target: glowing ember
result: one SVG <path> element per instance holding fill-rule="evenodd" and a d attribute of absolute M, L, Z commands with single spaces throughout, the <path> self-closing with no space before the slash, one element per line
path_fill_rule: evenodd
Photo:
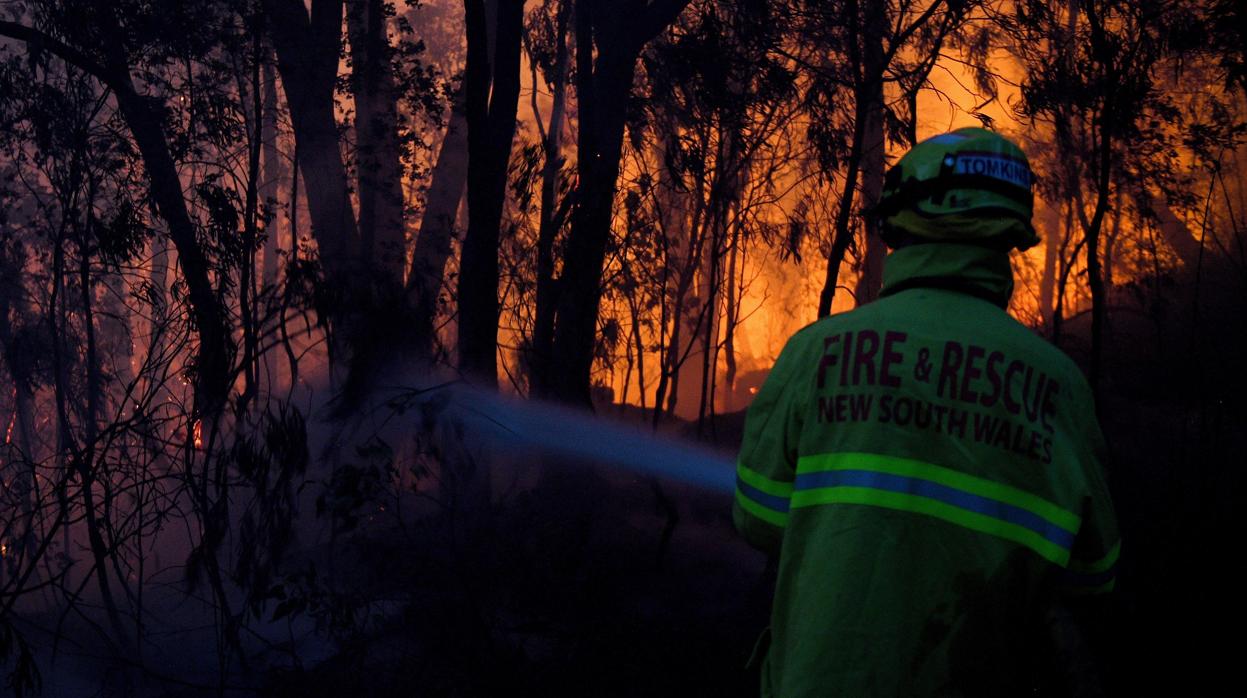
<path fill-rule="evenodd" d="M 202 424 L 202 420 L 198 419 L 194 421 L 192 428 L 192 433 L 193 445 L 196 450 L 203 450 Z"/>
<path fill-rule="evenodd" d="M 17 396 L 17 389 L 15 385 L 12 392 L 14 404 L 14 409 L 6 430 L 6 433 L 4 443 L 7 445 L 12 443 L 12 433 L 15 425 L 17 414 L 16 400 Z"/>

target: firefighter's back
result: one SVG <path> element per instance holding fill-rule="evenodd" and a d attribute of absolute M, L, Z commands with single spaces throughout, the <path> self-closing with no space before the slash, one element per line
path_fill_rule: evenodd
<path fill-rule="evenodd" d="M 1004 313 L 1014 288 L 1008 250 L 1033 246 L 1031 175 L 1023 153 L 1006 139 L 981 129 L 963 129 L 922 141 L 889 172 L 879 210 L 884 238 L 894 250 L 886 261 L 880 300 L 811 325 L 790 339 L 748 413 L 740 456 L 734 517 L 741 533 L 755 546 L 781 555 L 762 692 L 782 696 L 1015 695 L 1030 688 L 1033 671 L 1046 663 L 1042 617 L 1061 586 L 1091 592 L 1111 589 L 1118 547 L 1112 510 L 1101 472 L 1101 443 L 1091 393 L 1072 361 Z"/>
<path fill-rule="evenodd" d="M 1087 423 L 1085 386 L 1075 367 L 1065 357 L 988 302 L 956 291 L 917 287 L 810 327 L 795 341 L 808 374 L 798 410 L 805 416 L 798 444 L 798 461 L 781 563 L 770 671 L 795 685 L 777 685 L 778 695 L 827 695 L 831 685 L 842 695 L 926 695 L 955 690 L 976 695 L 1003 695 L 1021 687 L 1044 657 L 1040 614 L 1070 553 L 1087 484 L 1081 474 L 1096 440 Z"/>

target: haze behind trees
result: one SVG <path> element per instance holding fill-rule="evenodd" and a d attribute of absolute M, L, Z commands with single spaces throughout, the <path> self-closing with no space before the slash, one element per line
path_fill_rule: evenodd
<path fill-rule="evenodd" d="M 1014 258 L 1018 284 L 1009 312 L 1085 365 L 1114 446 L 1126 537 L 1158 544 L 1140 552 L 1132 603 L 1149 609 L 1186 586 L 1157 580 L 1156 572 L 1212 552 L 1242 478 L 1228 466 L 1240 452 L 1247 289 L 1244 10 L 1234 0 L 891 0 L 883 2 L 804 0 L 184 0 L 163 3 L 0 0 L 0 469 L 0 661 L 20 682 L 31 666 L 18 613 L 33 599 L 68 615 L 88 588 L 98 634 L 120 656 L 142 645 L 148 542 L 180 522 L 185 581 L 215 608 L 222 683 L 242 659 L 248 631 L 283 603 L 270 592 L 298 587 L 287 555 L 299 548 L 293 522 L 315 505 L 338 546 L 382 491 L 428 496 L 431 474 L 463 461 L 446 451 L 339 435 L 328 425 L 372 420 L 377 390 L 457 379 L 519 397 L 549 400 L 730 446 L 743 410 L 787 337 L 809 321 L 877 298 L 885 249 L 869 216 L 888 166 L 916 140 L 959 126 L 985 124 L 1021 142 L 1039 176 L 1036 224 L 1044 244 Z M 282 615 L 338 610 L 334 575 L 298 577 L 305 595 Z M 665 551 L 679 519 L 670 495 L 654 485 Z M 490 479 L 463 479 L 490 507 Z M 1177 610 L 1158 627 L 1186 627 Z"/>

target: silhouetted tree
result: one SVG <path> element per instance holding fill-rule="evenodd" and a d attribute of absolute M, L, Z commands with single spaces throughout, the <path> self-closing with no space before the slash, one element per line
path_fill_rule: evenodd
<path fill-rule="evenodd" d="M 576 83 L 578 119 L 577 165 L 579 177 L 578 194 L 567 241 L 556 314 L 554 340 L 550 356 L 560 370 L 546 385 L 538 385 L 536 392 L 586 406 L 590 405 L 590 376 L 602 289 L 601 278 L 609 237 L 625 126 L 636 61 L 645 45 L 673 22 L 690 0 L 577 0 L 574 11 L 576 39 Z"/>
<path fill-rule="evenodd" d="M 805 102 L 811 116 L 809 137 L 819 150 L 821 167 L 827 176 L 843 172 L 826 274 L 818 306 L 819 318 L 830 313 L 843 259 L 854 240 L 854 216 L 859 188 L 862 194 L 861 209 L 873 206 L 882 190 L 886 135 L 903 145 L 911 144 L 916 124 L 916 97 L 950 34 L 959 30 L 977 3 L 960 0 L 861 2 L 854 0 L 833 3 L 805 1 L 791 2 L 788 17 L 795 43 L 794 57 L 808 74 Z M 861 257 L 866 267 L 856 302 L 867 302 L 877 295 L 885 251 L 872 222 L 867 224 Z M 900 99 L 886 101 L 884 89 L 892 84 L 900 87 Z"/>
<path fill-rule="evenodd" d="M 393 69 L 393 51 L 387 30 L 392 8 L 383 0 L 352 0 L 346 11 L 352 63 L 351 87 L 354 94 L 356 150 L 355 167 L 363 264 L 377 273 L 384 284 L 394 287 L 401 285 L 406 259 L 404 218 L 402 154 L 404 150 L 400 141 L 398 108 L 399 96 Z"/>
<path fill-rule="evenodd" d="M 166 135 L 163 116 L 136 87 L 132 75 L 131 55 L 142 55 L 143 49 L 159 48 L 159 33 L 138 34 L 124 31 L 117 13 L 119 5 L 70 2 L 47 6 L 36 16 L 43 21 L 34 25 L 0 19 L 0 35 L 26 42 L 37 57 L 52 55 L 91 75 L 111 91 L 142 156 L 155 208 L 168 225 L 168 234 L 176 249 L 200 341 L 196 364 L 198 393 L 202 401 L 196 412 L 210 415 L 224 407 L 233 352 L 223 306 L 212 286 L 209 276 L 210 261 L 198 239 Z M 123 44 L 119 39 L 126 36 L 149 42 L 147 46 Z"/>
<path fill-rule="evenodd" d="M 558 187 L 563 168 L 563 122 L 566 115 L 571 52 L 568 42 L 573 0 L 548 0 L 536 16 L 528 32 L 530 61 L 533 66 L 535 87 L 538 65 L 552 93 L 552 105 L 548 125 L 542 124 L 538 113 L 535 88 L 532 99 L 533 112 L 538 124 L 544 161 L 541 172 L 539 220 L 536 245 L 534 311 L 533 327 L 530 351 L 531 383 L 539 387 L 549 385 L 555 368 L 551 363 L 558 294 L 555 272 L 555 242 L 567 219 L 568 205 L 575 200 L 571 195 L 558 199 Z M 544 33 L 540 48 L 534 34 Z"/>
<path fill-rule="evenodd" d="M 1114 182 L 1122 170 L 1122 143 L 1129 143 L 1131 149 L 1146 149 L 1146 142 L 1162 136 L 1155 128 L 1146 134 L 1141 120 L 1150 108 L 1160 107 L 1153 71 L 1164 47 L 1159 33 L 1171 8 L 1167 3 L 1100 1 L 1070 3 L 1062 15 L 1050 3 L 1019 2 L 1009 30 L 1029 72 L 1023 87 L 1024 109 L 1031 116 L 1045 115 L 1052 120 L 1063 161 L 1072 169 L 1070 177 L 1076 218 L 1081 224 L 1087 273 L 1092 302 L 1090 377 L 1094 388 L 1099 382 L 1106 306 L 1102 252 L 1103 226 L 1111 206 Z M 1062 36 L 1067 44 L 1062 60 L 1053 61 L 1044 49 L 1053 36 Z M 1082 195 L 1084 181 L 1093 198 L 1088 202 Z"/>
<path fill-rule="evenodd" d="M 300 0 L 264 0 L 268 21 L 299 153 L 299 163 L 306 188 L 313 235 L 319 248 L 321 262 L 330 277 L 343 280 L 352 268 L 357 270 L 361 251 L 358 228 L 350 197 L 351 188 L 341 154 L 334 96 L 337 85 L 339 57 L 342 48 L 343 0 L 312 0 L 309 8 Z"/>
<path fill-rule="evenodd" d="M 468 47 L 465 81 L 465 112 L 468 130 L 468 227 L 460 257 L 458 339 L 459 369 L 485 385 L 497 385 L 498 283 L 498 250 L 503 209 L 506 193 L 507 173 L 519 100 L 521 38 L 523 27 L 523 0 L 499 0 L 492 58 L 487 45 L 491 38 L 483 0 L 465 0 L 465 19 Z"/>

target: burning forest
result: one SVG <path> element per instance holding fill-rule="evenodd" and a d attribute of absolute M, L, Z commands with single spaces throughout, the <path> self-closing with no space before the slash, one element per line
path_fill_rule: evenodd
<path fill-rule="evenodd" d="M 1085 375 L 1107 443 L 1106 472 L 1122 535 L 1116 592 L 1094 612 L 1087 634 L 1105 695 L 1206 692 L 1230 675 L 1242 607 L 1235 565 L 1208 566 L 1232 550 L 1247 436 L 1247 9 L 1233 0 L 121 0 L 0 0 L 0 690 L 19 696 L 553 696 L 758 695 L 757 639 L 769 623 L 777 564 L 733 530 L 733 491 L 746 414 L 789 339 L 812 322 L 876 304 L 888 280 L 880 206 L 901 156 L 935 135 L 975 126 L 1008 139 L 1027 154 L 1030 171 L 989 159 L 976 175 L 1032 188 L 1036 245 L 1013 253 L 1007 314 L 1069 357 Z M 937 434 L 973 429 L 988 395 L 966 389 L 979 374 L 1022 411 L 1017 434 L 1004 422 L 983 440 L 1037 468 L 1053 465 L 1049 401 L 1067 398 L 1038 367 L 963 341 L 943 356 L 956 409 L 911 397 L 886 402 L 892 424 Z M 810 365 L 816 380 L 899 382 L 903 334 L 880 331 L 827 338 L 879 363 Z M 839 427 L 873 403 L 823 399 L 808 421 Z M 1036 695 L 1058 695 L 1080 680 L 1075 676 L 1035 686 Z"/>

